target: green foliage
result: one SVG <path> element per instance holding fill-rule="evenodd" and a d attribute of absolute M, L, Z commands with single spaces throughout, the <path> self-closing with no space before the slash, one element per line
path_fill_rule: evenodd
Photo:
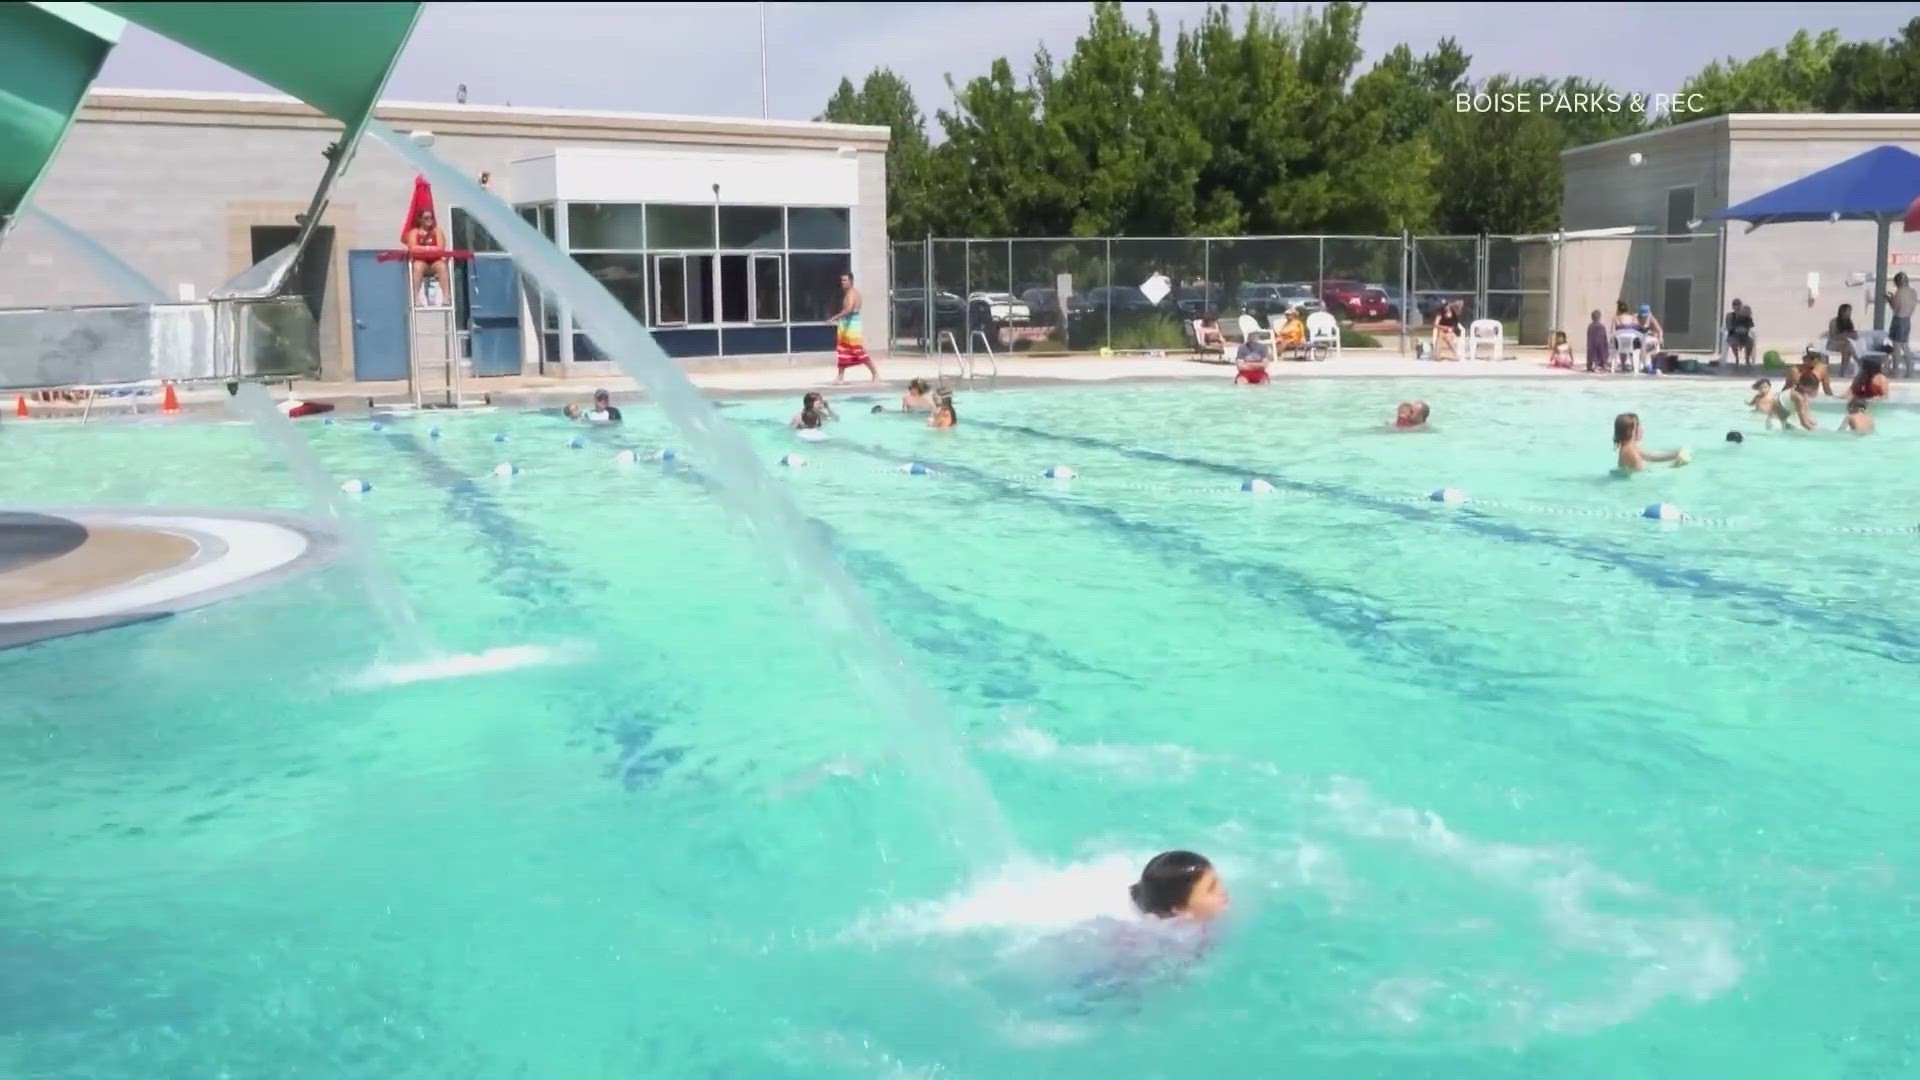
<path fill-rule="evenodd" d="M 1119 3 L 1101 0 L 1063 63 L 1040 48 L 1022 78 L 1004 58 L 962 85 L 948 78 L 955 104 L 937 113 L 938 145 L 904 80 L 882 68 L 857 87 L 843 79 L 821 119 L 888 126 L 894 134 L 887 179 L 891 236 L 1060 237 L 1280 234 L 1523 233 L 1551 230 L 1559 221 L 1560 150 L 1637 132 L 1649 121 L 1632 110 L 1580 108 L 1527 112 L 1461 113 L 1454 96 L 1473 89 L 1602 98 L 1613 90 L 1593 80 L 1491 77 L 1470 85 L 1471 58 L 1450 38 L 1422 56 L 1401 44 L 1361 70 L 1360 28 L 1366 4 L 1335 1 L 1286 16 L 1271 4 L 1214 5 L 1167 43 L 1153 11 L 1137 26 Z M 1888 41 L 1842 43 L 1836 33 L 1797 34 L 1783 46 L 1750 58 L 1710 63 L 1684 85 L 1705 99 L 1706 112 L 1920 111 L 1920 17 Z M 1653 119 L 1665 125 L 1700 118 L 1691 112 Z"/>

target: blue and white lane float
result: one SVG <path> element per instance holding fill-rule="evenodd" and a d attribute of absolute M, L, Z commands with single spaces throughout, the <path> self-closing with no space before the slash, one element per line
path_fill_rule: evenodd
<path fill-rule="evenodd" d="M 1268 494 L 1275 492 L 1274 486 L 1266 480 L 1257 477 L 1244 480 L 1240 488 L 1243 493 Z"/>
<path fill-rule="evenodd" d="M 518 474 L 520 470 L 516 465 L 510 462 L 502 462 L 493 468 L 493 474 L 498 477 L 507 478 Z"/>
<path fill-rule="evenodd" d="M 1681 508 L 1672 504 L 1663 502 L 1648 505 L 1642 512 L 1642 516 L 1647 519 L 1664 522 L 1680 522 L 1685 519 L 1685 515 Z"/>
<path fill-rule="evenodd" d="M 672 462 L 677 460 L 677 451 L 671 448 L 664 448 L 655 452 L 652 456 L 652 460 L 663 462 Z"/>
<path fill-rule="evenodd" d="M 1429 496 L 1430 501 L 1446 504 L 1464 504 L 1470 501 L 1466 492 L 1456 488 L 1445 487 L 1434 490 Z"/>
<path fill-rule="evenodd" d="M 1060 480 L 1071 480 L 1077 477 L 1077 473 L 1071 467 L 1063 465 L 1056 465 L 1045 470 L 1042 475 L 1047 479 Z"/>
<path fill-rule="evenodd" d="M 909 475 L 930 475 L 934 472 L 930 467 L 923 463 L 915 461 L 898 466 L 897 472 Z"/>
<path fill-rule="evenodd" d="M 579 450 L 586 448 L 587 443 L 584 437 L 576 435 L 569 440 L 567 444 L 570 449 Z"/>
<path fill-rule="evenodd" d="M 505 443 L 509 441 L 509 435 L 505 432 L 496 432 L 493 437 L 494 443 Z"/>
<path fill-rule="evenodd" d="M 348 480 L 340 484 L 339 489 L 343 492 L 349 494 L 364 494 L 373 491 L 373 486 L 367 481 L 358 478 Z"/>
<path fill-rule="evenodd" d="M 613 459 L 616 464 L 635 464 L 639 459 L 639 454 L 634 450 L 630 449 L 627 449 L 616 452 Z"/>
<path fill-rule="evenodd" d="M 430 440 L 439 440 L 442 436 L 441 429 L 437 426 L 433 426 L 428 430 L 427 435 Z"/>

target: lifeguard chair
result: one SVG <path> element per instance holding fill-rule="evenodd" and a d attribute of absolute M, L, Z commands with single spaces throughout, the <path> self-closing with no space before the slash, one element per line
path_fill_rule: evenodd
<path fill-rule="evenodd" d="M 469 365 L 464 331 L 460 328 L 452 296 L 453 276 L 448 266 L 436 279 L 426 279 L 416 293 L 411 272 L 403 277 L 408 293 L 408 378 L 412 409 L 459 408 L 482 403 L 466 397 L 464 387 Z M 472 262 L 472 250 L 417 246 L 381 252 L 379 261 Z M 426 178 L 418 175 L 401 237 L 406 240 L 422 210 L 433 211 L 432 191 Z"/>

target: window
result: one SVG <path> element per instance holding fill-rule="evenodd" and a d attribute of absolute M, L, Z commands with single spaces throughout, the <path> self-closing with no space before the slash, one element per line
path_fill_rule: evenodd
<path fill-rule="evenodd" d="M 851 248 L 850 231 L 850 212 L 844 208 L 818 208 L 794 207 L 788 209 L 788 248 L 795 250 L 846 250 Z"/>
<path fill-rule="evenodd" d="M 790 322 L 826 322 L 839 308 L 842 296 L 840 276 L 850 271 L 851 255 L 844 253 L 831 254 L 791 254 L 788 259 Z"/>
<path fill-rule="evenodd" d="M 711 250 L 716 249 L 715 220 L 715 208 L 710 205 L 648 205 L 646 209 L 647 219 L 647 248 L 654 250 L 684 249 Z"/>
<path fill-rule="evenodd" d="M 1693 231 L 1689 224 L 1695 217 L 1695 189 L 1692 185 L 1670 189 L 1667 195 L 1666 219 L 1665 232 L 1671 241 L 1677 238 L 1683 239 Z"/>
<path fill-rule="evenodd" d="M 753 300 L 752 321 L 759 323 L 779 323 L 783 317 L 782 257 L 778 255 L 754 255 L 752 259 L 753 287 Z"/>
<path fill-rule="evenodd" d="M 1666 278 L 1663 283 L 1662 308 L 1656 313 L 1669 340 L 1676 336 L 1690 332 L 1692 294 L 1692 278 L 1676 278 Z"/>
<path fill-rule="evenodd" d="M 537 214 L 536 226 L 543 237 L 551 241 L 555 238 L 553 207 L 549 204 L 541 204 L 536 208 Z"/>
<path fill-rule="evenodd" d="M 636 205 L 585 203 L 570 203 L 566 209 L 569 232 L 568 247 L 575 251 L 594 250 L 637 251 L 646 246 L 642 206 Z"/>
<path fill-rule="evenodd" d="M 626 310 L 644 324 L 646 313 L 646 269 L 644 257 L 637 254 L 577 254 L 574 261 L 603 285 Z"/>
<path fill-rule="evenodd" d="M 780 249 L 785 247 L 784 216 L 780 207 L 721 206 L 719 212 L 720 248 L 725 249 Z"/>
<path fill-rule="evenodd" d="M 687 289 L 686 256 L 653 256 L 655 300 L 652 309 L 656 316 L 652 325 L 661 326 L 684 326 L 687 322 Z"/>
<path fill-rule="evenodd" d="M 720 255 L 720 301 L 721 321 L 725 323 L 744 323 L 750 321 L 751 296 L 749 292 L 750 256 L 742 254 Z"/>

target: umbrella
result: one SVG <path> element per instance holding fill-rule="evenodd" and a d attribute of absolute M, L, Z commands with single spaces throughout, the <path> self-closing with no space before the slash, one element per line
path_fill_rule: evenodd
<path fill-rule="evenodd" d="M 430 184 L 424 175 L 417 175 L 406 218 L 402 228 L 402 239 L 404 243 L 422 211 L 434 212 L 433 196 Z"/>

